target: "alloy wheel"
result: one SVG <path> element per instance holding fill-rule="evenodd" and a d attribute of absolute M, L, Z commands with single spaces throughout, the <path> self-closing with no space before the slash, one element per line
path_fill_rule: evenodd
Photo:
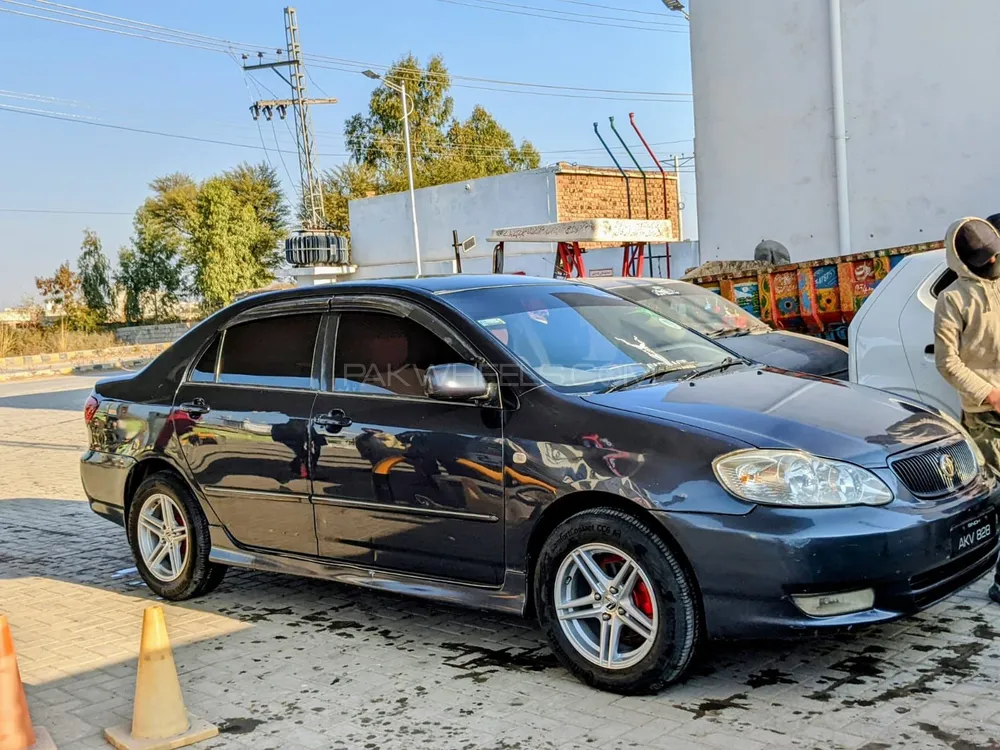
<path fill-rule="evenodd" d="M 144 564 L 152 575 L 161 582 L 168 583 L 174 581 L 183 573 L 190 554 L 190 536 L 185 517 L 178 503 L 166 494 L 158 493 L 149 496 L 142 505 L 138 522 L 138 534 L 139 548 Z"/>
<path fill-rule="evenodd" d="M 658 632 L 659 614 L 650 579 L 638 563 L 623 551 L 609 545 L 594 543 L 575 548 L 563 559 L 556 577 L 554 602 L 559 623 L 564 634 L 575 650 L 591 662 L 605 669 L 625 669 L 639 663 L 651 650 Z"/>

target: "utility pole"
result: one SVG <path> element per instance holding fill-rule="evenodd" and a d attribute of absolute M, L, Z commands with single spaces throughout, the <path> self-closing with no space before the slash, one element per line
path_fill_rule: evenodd
<path fill-rule="evenodd" d="M 679 166 L 679 157 L 675 153 L 673 156 L 673 165 L 676 178 L 676 186 L 678 206 L 678 211 L 677 215 L 678 223 L 678 239 L 683 242 L 683 222 L 681 206 L 682 205 Z"/>
<path fill-rule="evenodd" d="M 306 90 L 306 73 L 302 57 L 296 11 L 294 7 L 285 7 L 284 12 L 287 59 L 274 62 L 243 65 L 244 71 L 271 69 L 291 88 L 292 99 L 258 100 L 249 108 L 256 121 L 262 112 L 269 121 L 275 109 L 283 120 L 288 108 L 292 109 L 296 127 L 295 131 L 300 170 L 300 184 L 306 216 L 303 222 L 303 230 L 323 230 L 328 226 L 323 201 L 322 183 L 316 159 L 315 140 L 309 110 L 310 105 L 331 104 L 338 103 L 336 98 L 308 98 Z M 279 71 L 281 67 L 289 68 L 288 78 Z M 258 53 L 258 59 L 262 59 L 264 53 Z"/>

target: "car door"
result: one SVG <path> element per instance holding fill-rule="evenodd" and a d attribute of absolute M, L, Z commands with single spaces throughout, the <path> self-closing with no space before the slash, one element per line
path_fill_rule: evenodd
<path fill-rule="evenodd" d="M 947 270 L 946 264 L 942 263 L 929 271 L 903 306 L 899 318 L 899 334 L 916 391 L 916 399 L 957 416 L 960 412 L 960 405 L 957 393 L 941 376 L 936 367 L 934 347 L 934 311 L 937 296 L 955 277 L 945 277 Z"/>
<path fill-rule="evenodd" d="M 324 366 L 329 367 L 328 390 L 317 395 L 311 429 L 315 452 L 313 491 L 319 552 L 324 557 L 429 576 L 488 584 L 500 584 L 504 570 L 504 503 L 502 413 L 498 404 L 481 405 L 437 401 L 424 396 L 422 376 L 431 365 L 473 361 L 474 353 L 439 320 L 420 309 L 349 302 L 335 303 L 330 322 L 330 348 Z"/>
<path fill-rule="evenodd" d="M 205 350 L 176 395 L 174 413 L 176 439 L 194 479 L 233 539 L 243 546 L 316 555 L 315 525 L 310 498 L 309 455 L 309 421 L 318 389 L 317 339 L 324 328 L 326 299 L 320 302 L 260 308 L 233 320 Z"/>

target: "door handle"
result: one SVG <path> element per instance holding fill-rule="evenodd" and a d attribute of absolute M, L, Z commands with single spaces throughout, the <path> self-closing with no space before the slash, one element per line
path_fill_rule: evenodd
<path fill-rule="evenodd" d="M 203 415 L 209 412 L 210 408 L 202 398 L 194 398 L 191 402 L 183 403 L 178 406 L 179 410 L 193 416 L 198 416 Z"/>
<path fill-rule="evenodd" d="M 351 425 L 353 421 L 343 410 L 335 409 L 323 415 L 317 416 L 312 420 L 317 427 L 334 429 L 338 430 Z"/>
<path fill-rule="evenodd" d="M 924 349 L 924 353 L 928 355 L 933 355 L 935 352 L 935 348 L 934 344 L 928 344 Z"/>

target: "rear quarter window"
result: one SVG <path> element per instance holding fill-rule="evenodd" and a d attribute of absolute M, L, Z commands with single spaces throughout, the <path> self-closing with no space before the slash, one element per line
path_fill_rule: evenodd
<path fill-rule="evenodd" d="M 949 268 L 933 283 L 931 290 L 931 294 L 935 299 L 949 287 L 957 278 L 956 272 Z"/>

